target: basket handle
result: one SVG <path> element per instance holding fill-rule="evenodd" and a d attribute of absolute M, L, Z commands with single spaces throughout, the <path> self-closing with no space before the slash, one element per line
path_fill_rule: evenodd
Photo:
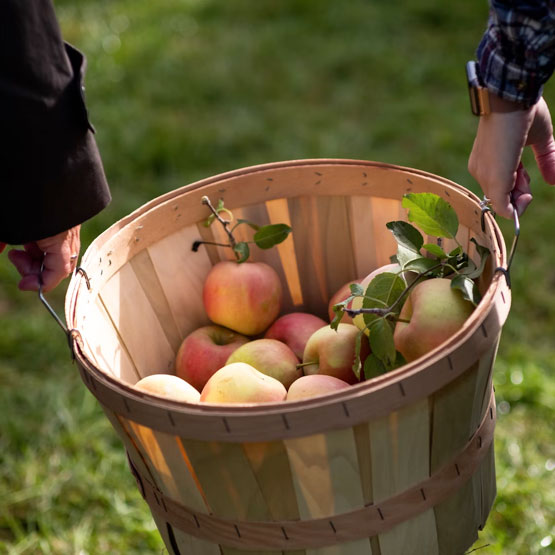
<path fill-rule="evenodd" d="M 44 268 L 44 260 L 41 265 L 39 276 L 39 284 L 38 295 L 39 299 L 54 319 L 66 336 L 71 355 L 72 360 L 75 360 L 74 341 L 80 336 L 80 332 L 76 328 L 69 329 L 48 302 L 45 297 L 43 291 L 42 273 Z M 76 267 L 73 273 L 81 272 L 84 274 L 87 280 L 87 285 L 89 287 L 88 278 L 84 270 L 80 267 Z"/>
<path fill-rule="evenodd" d="M 520 234 L 520 221 L 515 201 L 512 192 L 511 194 L 511 203 L 513 207 L 514 235 L 511 247 L 509 253 L 506 267 L 497 267 L 494 272 L 500 272 L 505 276 L 508 288 L 511 289 L 511 285 L 510 270 L 514 257 Z M 481 221 L 482 231 L 485 231 L 485 213 L 490 212 L 495 218 L 495 214 L 491 208 L 490 200 L 484 195 L 483 199 L 480 203 L 481 213 Z"/>

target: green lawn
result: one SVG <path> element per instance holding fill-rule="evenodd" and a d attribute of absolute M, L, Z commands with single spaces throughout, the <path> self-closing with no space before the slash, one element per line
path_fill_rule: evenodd
<path fill-rule="evenodd" d="M 375 2 L 360 0 L 278 0 L 218 2 L 214 0 L 57 0 L 56 7 L 66 39 L 85 51 L 88 57 L 87 90 L 88 104 L 114 197 L 112 206 L 84 226 L 84 248 L 106 227 L 150 199 L 176 187 L 229 169 L 278 160 L 327 157 L 377 160 L 428 170 L 479 191 L 465 169 L 477 122 L 469 113 L 464 71 L 485 26 L 487 0 L 452 3 L 427 0 Z M 72 364 L 63 335 L 34 295 L 16 291 L 17 275 L 2 254 L 0 268 L 0 554 L 161 554 L 165 549 L 126 466 L 123 448 Z M 552 243 L 555 194 L 530 167 L 536 199 L 522 221 L 522 234 L 513 270 L 513 306 L 502 337 L 494 376 L 499 412 L 496 440 L 498 496 L 489 520 L 476 545 L 480 554 L 525 555 L 555 553 L 555 440 L 553 429 L 555 414 L 555 250 Z M 48 297 L 61 314 L 65 284 Z M 548 85 L 544 96 L 555 107 L 555 87 Z M 508 242 L 511 238 L 511 222 L 501 222 Z"/>

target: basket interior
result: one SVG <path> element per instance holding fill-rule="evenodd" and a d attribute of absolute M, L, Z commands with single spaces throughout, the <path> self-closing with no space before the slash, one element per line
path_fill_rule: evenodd
<path fill-rule="evenodd" d="M 199 200 L 205 193 L 213 202 L 222 197 L 237 219 L 245 219 L 259 224 L 284 223 L 291 225 L 293 232 L 285 242 L 270 250 L 251 248 L 251 260 L 265 262 L 276 268 L 284 286 L 283 312 L 305 311 L 327 318 L 328 299 L 346 282 L 364 277 L 375 268 L 388 263 L 396 251 L 396 242 L 386 227 L 388 221 L 408 219 L 400 201 L 404 193 L 411 191 L 431 191 L 441 195 L 452 204 L 459 216 L 458 240 L 472 257 L 478 259 L 472 238 L 492 249 L 494 261 L 500 256 L 498 241 L 490 226 L 482 232 L 476 198 L 464 189 L 428 174 L 382 165 L 321 164 L 296 167 L 273 167 L 186 187 L 143 208 L 93 243 L 83 259 L 93 287 L 81 295 L 70 317 L 82 336 L 85 356 L 102 372 L 131 385 L 143 377 L 155 373 L 173 373 L 175 355 L 183 338 L 197 327 L 208 323 L 202 303 L 202 284 L 212 265 L 221 260 L 234 258 L 231 249 L 204 245 L 195 253 L 190 249 L 196 239 L 225 243 L 225 233 L 217 222 L 207 229 L 203 224 L 210 212 Z M 489 264 L 480 283 L 483 294 L 491 281 L 493 264 Z M 240 226 L 236 233 L 238 241 L 253 237 L 249 226 Z M 457 246 L 453 240 L 443 243 L 447 251 Z"/>

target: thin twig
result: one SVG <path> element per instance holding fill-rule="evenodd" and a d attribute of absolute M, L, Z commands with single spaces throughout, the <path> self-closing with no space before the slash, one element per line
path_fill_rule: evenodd
<path fill-rule="evenodd" d="M 236 241 L 232 233 L 228 228 L 228 227 L 231 222 L 230 220 L 226 220 L 221 217 L 216 209 L 215 209 L 207 196 L 202 196 L 202 203 L 208 206 L 212 213 L 215 217 L 222 225 L 229 239 L 229 246 L 233 249 L 235 253 L 237 258 L 239 259 L 239 254 L 235 251 Z"/>

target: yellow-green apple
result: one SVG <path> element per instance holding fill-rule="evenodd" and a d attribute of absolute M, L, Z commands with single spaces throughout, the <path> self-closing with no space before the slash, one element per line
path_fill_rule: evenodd
<path fill-rule="evenodd" d="M 348 298 L 351 294 L 350 285 L 361 282 L 361 280 L 354 280 L 344 284 L 340 289 L 333 294 L 329 301 L 328 306 L 328 315 L 330 322 L 334 319 L 335 315 L 333 310 L 333 306 L 343 301 Z M 352 318 L 346 313 L 344 313 L 341 322 L 344 323 L 353 323 Z M 350 309 L 352 302 L 347 305 Z"/>
<path fill-rule="evenodd" d="M 408 362 L 412 361 L 424 355 L 442 343 L 459 330 L 473 311 L 474 307 L 472 303 L 464 299 L 460 290 L 452 289 L 450 280 L 443 278 L 433 278 L 417 284 L 410 293 L 400 312 L 400 319 L 396 324 L 394 332 L 394 341 L 396 349 L 401 353 Z M 400 320 L 409 320 L 408 324 Z"/>
<path fill-rule="evenodd" d="M 294 312 L 279 317 L 268 329 L 263 337 L 278 340 L 288 345 L 295 354 L 299 360 L 302 360 L 305 346 L 308 339 L 313 332 L 327 324 L 324 320 L 312 314 L 299 312 Z"/>
<path fill-rule="evenodd" d="M 389 264 L 377 268 L 360 281 L 360 284 L 365 292 L 372 279 L 373 280 L 378 275 L 385 272 L 398 273 L 400 270 L 400 266 L 395 263 Z M 353 319 L 352 323 L 368 335 L 369 331 L 366 327 L 363 314 L 358 314 Z M 363 297 L 355 297 L 348 308 L 357 309 L 363 308 Z"/>
<path fill-rule="evenodd" d="M 191 385 L 182 379 L 174 375 L 166 374 L 155 374 L 144 377 L 133 386 L 137 389 L 155 395 L 177 401 L 183 402 L 198 403 L 200 398 L 200 393 Z"/>
<path fill-rule="evenodd" d="M 263 338 L 248 342 L 236 349 L 227 360 L 226 364 L 240 362 L 248 364 L 264 374 L 276 379 L 288 388 L 293 381 L 302 375 L 302 371 L 297 366 L 299 362 L 297 357 L 293 351 L 284 343 L 274 339 Z"/>
<path fill-rule="evenodd" d="M 203 289 L 203 302 L 208 317 L 214 323 L 229 328 L 242 334 L 251 336 L 259 334 L 266 330 L 277 317 L 281 309 L 282 295 L 282 288 L 279 276 L 273 268 L 267 264 L 260 262 L 248 262 L 240 263 L 229 261 L 222 261 L 213 266 L 206 277 Z"/>
<path fill-rule="evenodd" d="M 350 387 L 350 384 L 333 376 L 317 374 L 307 375 L 301 377 L 291 384 L 287 393 L 286 401 L 294 401 L 322 395 Z"/>
<path fill-rule="evenodd" d="M 185 380 L 200 392 L 213 373 L 224 365 L 234 350 L 251 340 L 245 336 L 226 328 L 216 325 L 207 325 L 199 328 L 188 334 L 181 344 L 175 360 L 175 371 L 177 376 Z"/>
<path fill-rule="evenodd" d="M 306 375 L 315 374 L 322 374 L 334 376 L 352 385 L 358 381 L 352 369 L 356 354 L 356 339 L 360 329 L 352 324 L 339 323 L 337 332 L 329 326 L 325 326 L 314 333 L 307 342 L 303 356 L 303 370 Z M 370 350 L 367 337 L 363 336 L 361 342 L 360 357 L 363 364 Z"/>
<path fill-rule="evenodd" d="M 281 382 L 257 370 L 248 364 L 241 362 L 236 362 L 223 367 L 213 374 L 204 387 L 200 397 L 200 402 L 211 403 L 253 403 L 276 402 L 285 400 L 287 391 Z"/>

